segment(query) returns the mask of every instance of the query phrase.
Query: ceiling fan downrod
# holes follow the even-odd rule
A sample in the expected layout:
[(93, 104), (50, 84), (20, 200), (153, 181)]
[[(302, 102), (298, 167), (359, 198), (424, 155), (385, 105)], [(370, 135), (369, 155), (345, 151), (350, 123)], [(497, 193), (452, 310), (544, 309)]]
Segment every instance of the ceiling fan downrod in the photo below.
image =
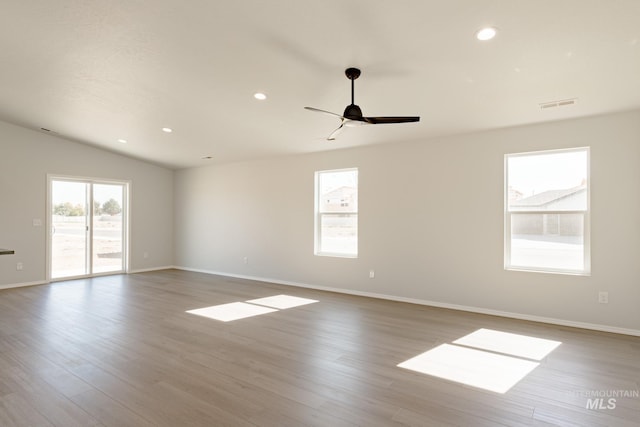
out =
[(346, 74), (347, 78), (351, 80), (351, 104), (353, 105), (355, 104), (354, 99), (354, 81), (359, 77), (361, 73), (361, 69), (350, 67), (352, 68), (347, 68), (345, 71), (345, 76)]

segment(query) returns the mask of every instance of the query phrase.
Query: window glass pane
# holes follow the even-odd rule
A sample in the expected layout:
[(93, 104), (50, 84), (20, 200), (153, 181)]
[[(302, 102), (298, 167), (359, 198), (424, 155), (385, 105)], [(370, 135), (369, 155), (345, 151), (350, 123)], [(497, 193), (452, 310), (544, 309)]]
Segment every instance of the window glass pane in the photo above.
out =
[(508, 183), (508, 211), (552, 211), (587, 210), (587, 151), (582, 149), (577, 151), (563, 151), (509, 156), (507, 161)]
[(123, 247), (123, 222), (124, 184), (93, 184), (94, 211), (93, 224), (93, 272), (98, 273), (120, 271), (124, 270)]
[(320, 252), (336, 254), (357, 254), (357, 215), (351, 214), (321, 214), (320, 235)]
[(87, 257), (88, 239), (88, 184), (83, 182), (52, 180), (51, 185), (51, 226), (51, 278), (58, 278), (79, 276), (89, 274), (89, 265)]
[(320, 212), (357, 212), (358, 208), (357, 185), (357, 170), (346, 170), (348, 171), (326, 172), (320, 173), (319, 186), (319, 190), (320, 194), (319, 205)]
[(316, 232), (315, 251), (316, 255), (346, 256), (350, 257), (357, 256), (358, 248), (358, 169), (346, 169), (344, 170), (322, 171), (316, 172)]
[(580, 271), (584, 270), (584, 214), (543, 214), (528, 213), (524, 214), (511, 214), (511, 266), (529, 268)]

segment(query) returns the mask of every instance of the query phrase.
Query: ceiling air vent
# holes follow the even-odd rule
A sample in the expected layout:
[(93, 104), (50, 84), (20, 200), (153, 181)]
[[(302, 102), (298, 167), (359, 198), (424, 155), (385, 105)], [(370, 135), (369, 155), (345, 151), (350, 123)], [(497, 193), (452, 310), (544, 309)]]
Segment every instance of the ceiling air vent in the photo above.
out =
[(41, 127), (40, 129), (42, 132), (54, 134), (58, 134), (59, 133), (55, 131), (44, 127)]
[(577, 98), (573, 98), (571, 99), (567, 99), (549, 102), (539, 104), (541, 109), (547, 109), (551, 108), (568, 106), (573, 105), (577, 103)]

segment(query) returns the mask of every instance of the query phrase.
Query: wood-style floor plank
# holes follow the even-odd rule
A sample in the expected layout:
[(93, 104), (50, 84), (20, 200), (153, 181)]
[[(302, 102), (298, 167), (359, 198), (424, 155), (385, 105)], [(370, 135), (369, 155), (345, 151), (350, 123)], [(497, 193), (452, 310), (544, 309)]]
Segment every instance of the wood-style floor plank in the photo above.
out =
[[(0, 426), (85, 426), (108, 427), (147, 426), (534, 426), (640, 426), (640, 397), (618, 397), (615, 408), (589, 409), (587, 404), (589, 392), (620, 390), (637, 391), (640, 387), (640, 338), (570, 328), (225, 277), (173, 270), (137, 274), (109, 276), (0, 291)], [(563, 342), (536, 369), (503, 395), (400, 368), (397, 364), (444, 343), (448, 344), (481, 328), (491, 329)], [(316, 303), (226, 323), (190, 314), (187, 310), (266, 297), (281, 294), (314, 299)]]

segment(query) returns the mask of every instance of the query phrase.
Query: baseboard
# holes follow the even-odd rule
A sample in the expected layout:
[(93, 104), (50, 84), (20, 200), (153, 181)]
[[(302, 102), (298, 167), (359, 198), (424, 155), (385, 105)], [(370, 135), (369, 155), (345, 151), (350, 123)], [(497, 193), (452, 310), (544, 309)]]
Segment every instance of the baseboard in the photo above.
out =
[(148, 272), (164, 270), (171, 269), (177, 269), (177, 267), (171, 266), (164, 266), (160, 267), (157, 267), (142, 269), (129, 270), (126, 274), (132, 274)]
[(339, 288), (328, 287), (261, 277), (244, 275), (215, 271), (177, 266), (173, 269), (230, 277), (277, 284), (345, 294), (414, 304), (496, 316), (576, 328), (634, 336), (640, 336), (640, 330), (604, 325), (553, 318), (482, 308), (478, 307), (466, 306), (404, 297)]
[(9, 284), (0, 285), (0, 290), (4, 289), (8, 289), (24, 287), (41, 285), (49, 283), (46, 281), (35, 281), (33, 282), (25, 282), (21, 283)]
[[(0, 290), (32, 286), (42, 285), (52, 283), (48, 281), (35, 281), (33, 282), (25, 282), (21, 283), (9, 284), (0, 285)], [(147, 272), (163, 270), (172, 269), (177, 269), (177, 267), (171, 266), (164, 266), (160, 267), (157, 267), (145, 269), (130, 270), (127, 274), (131, 274)], [(109, 275), (108, 273), (102, 275), (98, 275), (95, 277), (101, 277)], [(61, 280), (56, 281), (64, 281), (68, 279), (59, 279)], [(67, 280), (76, 280), (76, 278), (72, 278)]]

